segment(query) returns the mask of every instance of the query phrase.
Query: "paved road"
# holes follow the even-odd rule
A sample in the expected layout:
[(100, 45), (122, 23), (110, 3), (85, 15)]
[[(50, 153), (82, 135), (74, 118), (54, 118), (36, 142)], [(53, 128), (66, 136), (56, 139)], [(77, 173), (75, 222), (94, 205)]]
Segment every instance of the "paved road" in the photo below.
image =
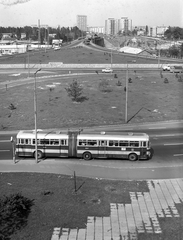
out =
[[(114, 179), (162, 179), (182, 177), (183, 173), (183, 122), (168, 122), (162, 123), (156, 123), (132, 126), (134, 125), (113, 126), (107, 127), (108, 131), (118, 131), (123, 129), (123, 131), (143, 131), (149, 134), (151, 138), (152, 146), (155, 151), (155, 153), (152, 159), (148, 161), (141, 161), (131, 162), (127, 160), (114, 160), (95, 159), (91, 161), (85, 161), (81, 159), (46, 159), (37, 164), (35, 164), (34, 158), (17, 159), (18, 163), (13, 165), (12, 154), (12, 145), (10, 141), (10, 137), (15, 136), (16, 132), (5, 132), (0, 134), (0, 150), (1, 154), (0, 157), (1, 171), (28, 171), (60, 173), (72, 175), (74, 170), (78, 176), (92, 177)], [(106, 130), (105, 127), (101, 127), (95, 130)], [(89, 129), (86, 131), (91, 131), (94, 129)]]

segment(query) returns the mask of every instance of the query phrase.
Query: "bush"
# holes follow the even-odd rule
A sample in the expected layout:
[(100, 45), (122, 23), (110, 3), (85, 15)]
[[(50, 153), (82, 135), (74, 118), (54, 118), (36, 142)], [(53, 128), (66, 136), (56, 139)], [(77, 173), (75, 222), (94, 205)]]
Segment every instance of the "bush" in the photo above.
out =
[(18, 230), (19, 230), (27, 224), (27, 219), (32, 207), (34, 204), (34, 200), (31, 200), (23, 196), (19, 193), (15, 194), (13, 194), (7, 197), (6, 195), (3, 199), (0, 199), (0, 240), (6, 240), (10, 239), (10, 236)]
[(122, 86), (122, 82), (118, 80), (119, 81), (115, 84), (118, 86)]
[(130, 77), (128, 80), (129, 83), (132, 83), (132, 79)]
[(104, 79), (100, 81), (99, 86), (99, 90), (102, 92), (111, 92), (112, 90), (109, 84), (109, 81), (105, 79)]
[(169, 83), (168, 79), (166, 77), (164, 80), (164, 83)]
[(182, 76), (179, 76), (178, 78), (178, 82), (183, 82)]
[(114, 77), (114, 78), (118, 78), (117, 74), (115, 72)]

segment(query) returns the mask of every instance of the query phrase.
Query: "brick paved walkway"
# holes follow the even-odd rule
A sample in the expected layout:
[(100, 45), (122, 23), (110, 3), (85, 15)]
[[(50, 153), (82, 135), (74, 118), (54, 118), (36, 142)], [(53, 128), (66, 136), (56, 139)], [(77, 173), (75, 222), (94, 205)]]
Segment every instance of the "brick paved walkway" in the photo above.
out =
[(110, 206), (110, 216), (104, 217), (88, 216), (86, 229), (76, 229), (62, 228), (58, 226), (54, 228), (51, 240), (120, 240), (137, 240), (138, 233), (152, 233), (156, 234), (161, 235), (162, 231), (159, 222), (158, 218), (169, 218), (173, 217), (178, 218), (179, 214), (176, 208), (175, 204), (182, 203), (183, 201), (183, 179), (173, 179), (169, 180), (157, 180), (147, 181), (149, 188), (149, 192), (130, 192), (131, 204), (111, 203)]

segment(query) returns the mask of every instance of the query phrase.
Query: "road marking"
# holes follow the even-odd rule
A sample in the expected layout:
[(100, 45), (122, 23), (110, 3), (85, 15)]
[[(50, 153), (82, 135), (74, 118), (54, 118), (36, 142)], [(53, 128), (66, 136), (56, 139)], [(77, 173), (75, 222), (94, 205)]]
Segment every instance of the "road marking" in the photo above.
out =
[(165, 143), (164, 146), (175, 145), (183, 145), (183, 143)]
[(11, 150), (0, 150), (0, 152), (6, 152)]
[(176, 157), (177, 156), (183, 156), (183, 154), (176, 154), (172, 155)]
[(147, 128), (150, 129), (166, 129), (166, 127), (149, 127), (151, 128)]
[(6, 142), (10, 142), (10, 140), (0, 140), (0, 143)]
[(155, 135), (151, 134), (153, 135), (149, 134), (151, 137), (172, 137), (179, 136), (183, 136), (183, 134), (179, 133), (175, 134), (171, 134), (157, 135), (157, 134)]

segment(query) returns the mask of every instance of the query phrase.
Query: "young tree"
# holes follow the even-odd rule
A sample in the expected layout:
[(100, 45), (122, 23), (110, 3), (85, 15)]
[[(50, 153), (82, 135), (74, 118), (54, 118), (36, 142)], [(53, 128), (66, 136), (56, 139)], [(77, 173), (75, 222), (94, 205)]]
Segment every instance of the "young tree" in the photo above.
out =
[(65, 89), (67, 92), (68, 96), (72, 98), (73, 101), (79, 102), (80, 99), (82, 94), (83, 94), (83, 87), (78, 83), (77, 79), (74, 79), (72, 83), (70, 84), (68, 88), (65, 88)]

